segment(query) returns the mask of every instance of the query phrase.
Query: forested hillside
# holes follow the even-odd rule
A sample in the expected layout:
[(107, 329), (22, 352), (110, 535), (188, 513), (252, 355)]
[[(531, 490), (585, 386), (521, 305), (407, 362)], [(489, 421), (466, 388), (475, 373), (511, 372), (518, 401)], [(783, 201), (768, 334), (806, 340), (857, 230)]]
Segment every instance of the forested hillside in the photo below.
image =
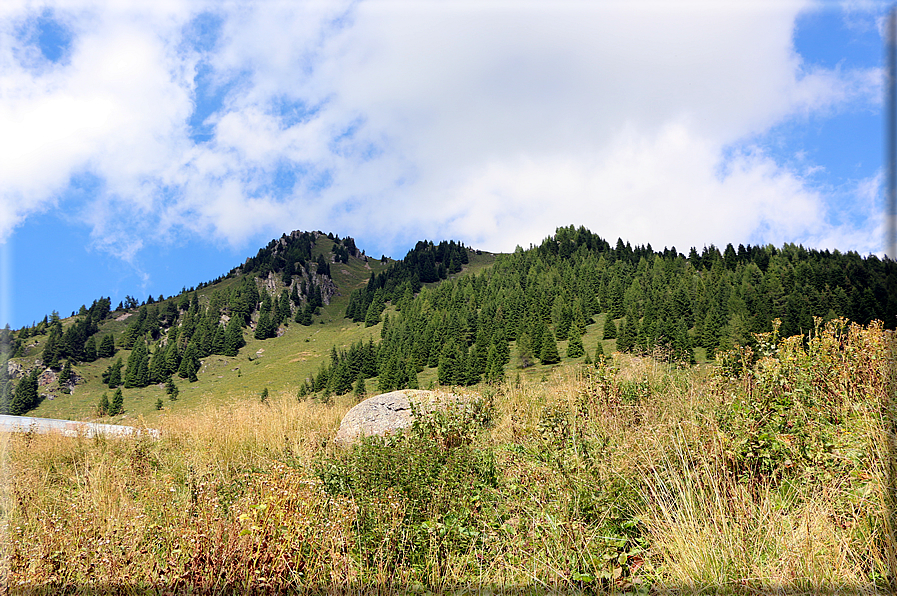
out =
[[(865, 325), (875, 318), (892, 330), (897, 322), (897, 270), (894, 262), (856, 254), (811, 250), (792, 245), (690, 249), (688, 257), (671, 248), (660, 251), (619, 241), (614, 245), (583, 228), (569, 226), (536, 246), (497, 256), (490, 267), (471, 273), (471, 250), (457, 241), (419, 242), (400, 262), (370, 261), (351, 238), (297, 231), (274, 240), (224, 276), (169, 297), (148, 298), (141, 303), (129, 296), (113, 310), (110, 298), (101, 297), (64, 320), (54, 313), (35, 325), (3, 333), (3, 361), (0, 365), (0, 410), (19, 415), (41, 404), (40, 387), (51, 381), (63, 394), (74, 390), (87, 364), (102, 365), (102, 384), (109, 389), (134, 389), (165, 384), (167, 395), (177, 397), (178, 383), (195, 383), (202, 373), (202, 362), (212, 356), (235, 358), (248, 341), (296, 342), (299, 336), (285, 333), (291, 323), (309, 327), (323, 308), (341, 310), (334, 316), (359, 327), (379, 327), (379, 342), (369, 334), (350, 343), (333, 341), (316, 372), (303, 377), (291, 369), (280, 370), (283, 377), (295, 377), (301, 395), (363, 393), (375, 382), (377, 391), (419, 386), (418, 375), (425, 372), (440, 385), (466, 385), (499, 381), (513, 368), (554, 365), (564, 358), (591, 361), (609, 350), (649, 354), (686, 364), (712, 359), (717, 352), (741, 345), (754, 345), (754, 333), (772, 331), (777, 319), (779, 336), (806, 334), (814, 328), (814, 317), (829, 320), (841, 316)], [(368, 282), (353, 290), (347, 275), (351, 269), (370, 272)], [(116, 408), (99, 403), (99, 415), (115, 413)]]
[[(71, 391), (76, 383), (71, 367), (108, 358), (109, 363), (102, 376), (103, 383), (111, 390), (120, 386), (129, 389), (146, 387), (153, 384), (169, 383), (169, 393), (177, 390), (172, 378), (195, 383), (202, 359), (212, 355), (237, 356), (249, 336), (260, 341), (276, 337), (291, 320), (306, 327), (337, 290), (330, 276), (330, 264), (348, 261), (349, 256), (362, 257), (351, 238), (340, 239), (331, 234), (332, 246), (330, 259), (319, 252), (313, 259), (313, 249), (321, 233), (295, 232), (272, 241), (256, 255), (218, 279), (198, 285), (168, 299), (149, 296), (143, 304), (129, 296), (112, 312), (110, 298), (96, 299), (89, 309), (82, 306), (66, 323), (54, 312), (39, 323), (13, 332), (4, 330), (4, 361), (0, 367), (0, 386), (3, 390), (0, 412), (22, 415), (40, 404), (37, 379), (45, 370), (58, 371), (53, 377), (62, 394)], [(18, 369), (5, 362), (11, 357), (23, 357), (27, 354), (39, 356), (39, 362), (17, 383), (9, 377)], [(42, 338), (40, 353), (29, 354), (28, 346), (33, 338)], [(127, 356), (116, 355), (127, 350)]]
[(568, 340), (567, 357), (586, 356), (581, 338), (598, 313), (606, 313), (601, 339), (616, 339), (616, 349), (623, 352), (651, 353), (686, 363), (695, 363), (695, 348), (703, 348), (706, 358), (739, 345), (755, 345), (754, 333), (773, 331), (774, 320), (780, 320), (779, 334), (784, 337), (809, 333), (814, 327), (814, 316), (827, 321), (840, 316), (865, 324), (876, 318), (893, 330), (897, 308), (897, 269), (895, 262), (787, 245), (779, 249), (771, 246), (705, 247), (700, 254), (692, 247), (687, 258), (673, 248), (655, 252), (650, 245), (633, 247), (619, 239), (614, 246), (585, 228), (561, 228), (539, 246), (498, 257), (494, 266), (481, 274), (465, 276), (423, 289), (421, 281), (435, 279), (433, 262), (444, 278), (444, 263), (466, 263), (467, 251), (462, 245), (420, 243), (407, 256), (354, 293), (345, 316), (368, 325), (378, 323), (385, 303), (392, 301), (402, 316), (384, 320), (380, 347), (359, 344), (333, 358), (303, 390), (345, 393), (356, 380), (380, 374), (378, 389), (417, 387), (416, 374), (428, 367), (437, 367), (440, 384), (465, 385), (501, 380), (513, 354), (508, 342), (515, 342), (516, 367), (526, 368), (538, 362), (551, 365), (561, 360), (556, 341)]

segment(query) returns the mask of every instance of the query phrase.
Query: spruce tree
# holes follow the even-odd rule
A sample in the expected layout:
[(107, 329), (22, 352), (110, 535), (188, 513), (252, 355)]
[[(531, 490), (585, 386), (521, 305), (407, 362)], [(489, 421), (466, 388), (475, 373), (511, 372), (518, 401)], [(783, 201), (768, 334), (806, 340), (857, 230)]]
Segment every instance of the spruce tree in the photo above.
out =
[(521, 368), (526, 368), (535, 364), (535, 358), (533, 353), (532, 340), (528, 333), (524, 332), (517, 339), (517, 350), (518, 366)]
[[(354, 388), (353, 394), (357, 397), (362, 397), (367, 393), (364, 374), (361, 372), (359, 372)], [(306, 387), (304, 383), (302, 389)]]
[(124, 413), (123, 396), (121, 388), (117, 388), (115, 392), (112, 399), (109, 411), (109, 415), (115, 416)]
[(418, 389), (420, 388), (417, 374), (417, 370), (412, 359), (408, 358), (406, 365), (406, 372), (405, 372), (407, 379), (406, 387), (409, 389)]
[(38, 378), (40, 371), (36, 367), (30, 374), (22, 378), (16, 386), (10, 401), (10, 414), (20, 416), (25, 414), (36, 407), (40, 404), (40, 399), (38, 391)]
[(259, 317), (254, 334), (254, 339), (263, 340), (270, 337), (271, 325), (268, 312), (264, 310), (262, 310)]
[(622, 352), (630, 352), (635, 348), (638, 335), (638, 322), (634, 310), (630, 310), (625, 318), (620, 336), (617, 341), (617, 349)]
[(145, 342), (141, 339), (136, 340), (132, 351), (128, 358), (126, 371), (124, 377), (124, 386), (128, 388), (143, 387), (141, 367), (146, 356), (146, 347)]
[(609, 312), (606, 316), (603, 335), (603, 339), (617, 339), (617, 327), (612, 316)]
[(571, 333), (567, 348), (567, 357), (572, 358), (578, 358), (584, 355), (585, 351), (580, 333), (574, 332)]
[(103, 392), (97, 407), (97, 416), (103, 417), (109, 415), (111, 407), (106, 392)]
[(195, 343), (191, 341), (188, 345), (181, 360), (181, 363), (178, 370), (178, 374), (181, 378), (185, 378), (189, 380), (189, 382), (195, 382), (197, 379), (196, 374), (199, 368), (199, 360)]
[(82, 361), (89, 363), (94, 361), (97, 359), (97, 355), (96, 340), (94, 335), (91, 335), (87, 340), (82, 351)]
[(242, 324), (241, 317), (235, 315), (228, 323), (225, 333), (223, 355), (231, 357), (237, 356), (240, 349), (245, 345), (245, 341), (243, 337)]
[(551, 331), (547, 330), (543, 337), (542, 348), (540, 355), (540, 360), (543, 365), (555, 364), (560, 362), (560, 356), (555, 339)]
[(67, 384), (68, 384), (72, 377), (72, 368), (71, 361), (67, 360), (60, 373), (58, 377), (58, 383), (60, 387), (62, 387)]
[(490, 348), (488, 352), (485, 379), (487, 383), (494, 384), (500, 383), (504, 378), (504, 367), (501, 356), (497, 347), (494, 343)]
[(178, 372), (181, 360), (176, 341), (172, 341), (166, 346), (165, 353), (165, 366), (166, 374), (170, 375)]
[(121, 384), (121, 371), (123, 367), (121, 357), (120, 357), (102, 373), (102, 382), (108, 385), (109, 389), (114, 388)]

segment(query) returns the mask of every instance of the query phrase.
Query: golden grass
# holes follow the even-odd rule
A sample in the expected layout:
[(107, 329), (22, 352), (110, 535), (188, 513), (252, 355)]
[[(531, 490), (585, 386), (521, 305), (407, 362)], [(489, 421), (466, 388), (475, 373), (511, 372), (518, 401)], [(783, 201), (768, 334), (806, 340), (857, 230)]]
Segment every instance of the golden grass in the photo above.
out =
[[(276, 590), (302, 587), (334, 592), (374, 583), (389, 592), (424, 586), (433, 590), (496, 588), (638, 590), (758, 593), (836, 591), (865, 594), (884, 590), (894, 541), (887, 529), (891, 499), (888, 467), (895, 451), (886, 434), (889, 357), (886, 334), (876, 327), (851, 328), (842, 345), (823, 333), (806, 347), (784, 343), (776, 363), (762, 361), (750, 376), (729, 377), (702, 369), (678, 369), (651, 359), (615, 356), (611, 365), (559, 367), (544, 382), (531, 378), (482, 391), (494, 401), (493, 425), (475, 439), (474, 447), (494, 453), (499, 476), (496, 486), (481, 490), (482, 502), (459, 501), (457, 511), (466, 513), (464, 534), (450, 535), (450, 517), (433, 518), (427, 545), (413, 543), (408, 517), (412, 505), (396, 487), (378, 507), (384, 543), (370, 552), (359, 552), (363, 500), (326, 491), (316, 466), (345, 452), (331, 444), (340, 419), (356, 401), (346, 395), (329, 404), (296, 400), (291, 392), (274, 392), (264, 404), (256, 397), (161, 419), (162, 439), (67, 438), (55, 435), (0, 435), (4, 485), (2, 497), (4, 561), (9, 588), (49, 594), (63, 587), (84, 592), (108, 588), (127, 593), (189, 589), (212, 591)], [(830, 453), (798, 472), (782, 462), (781, 475), (750, 475), (734, 455), (737, 443), (732, 418), (740, 400), (771, 379), (773, 368), (786, 387), (804, 378), (814, 399), (794, 411), (812, 421), (814, 403), (824, 403), (835, 418)], [(396, 559), (395, 547), (410, 549), (404, 558)], [(822, 362), (816, 377), (802, 374)], [(798, 439), (782, 435), (780, 446)], [(397, 569), (388, 562), (409, 561)]]

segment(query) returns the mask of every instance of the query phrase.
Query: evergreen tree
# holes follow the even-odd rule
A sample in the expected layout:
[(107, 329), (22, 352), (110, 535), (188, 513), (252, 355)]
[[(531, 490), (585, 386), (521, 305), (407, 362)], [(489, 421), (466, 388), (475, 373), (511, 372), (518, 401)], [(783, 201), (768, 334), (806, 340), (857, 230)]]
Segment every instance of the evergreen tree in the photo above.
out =
[(178, 376), (188, 379), (189, 382), (194, 382), (198, 380), (196, 374), (200, 367), (198, 354), (195, 343), (192, 340), (188, 345), (181, 360), (181, 363), (178, 370)]
[(636, 347), (638, 334), (638, 323), (633, 309), (625, 317), (620, 336), (617, 341), (617, 349), (622, 352), (630, 352)]
[(109, 411), (109, 415), (113, 416), (122, 414), (124, 413), (123, 396), (121, 389), (122, 388), (118, 388), (113, 395)]
[[(355, 384), (353, 393), (357, 397), (362, 397), (367, 393), (364, 374), (360, 372), (358, 376)], [(305, 386), (303, 383), (303, 389)]]
[(517, 339), (518, 366), (521, 368), (526, 368), (535, 364), (535, 359), (532, 344), (532, 339), (528, 333), (524, 332)]
[(241, 318), (235, 315), (228, 323), (225, 333), (223, 355), (231, 357), (237, 356), (240, 349), (245, 345), (245, 341), (243, 337), (242, 327), (243, 327)]
[(107, 384), (110, 389), (117, 387), (122, 383), (122, 377), (121, 373), (123, 366), (121, 358), (120, 357), (102, 373), (102, 379), (103, 383)]
[(489, 384), (496, 384), (502, 382), (504, 378), (504, 367), (501, 356), (497, 347), (494, 343), (488, 350), (485, 379)]
[(579, 358), (585, 354), (585, 350), (583, 345), (582, 338), (579, 333), (572, 333), (568, 341), (567, 352), (567, 357), (572, 358)]
[(107, 396), (106, 392), (103, 392), (97, 407), (97, 415), (101, 417), (108, 416), (111, 409), (111, 406)]
[(124, 384), (125, 388), (133, 388), (144, 387), (148, 385), (149, 378), (147, 361), (148, 357), (146, 345), (143, 340), (137, 340), (131, 353), (128, 358), (126, 371), (124, 377)]
[(163, 382), (168, 376), (168, 372), (165, 351), (160, 345), (153, 353), (150, 357), (149, 374), (149, 382), (150, 384)]
[(96, 341), (95, 336), (91, 335), (87, 340), (82, 351), (82, 361), (89, 363), (95, 361), (97, 358), (97, 352)]
[(406, 363), (405, 373), (406, 377), (406, 387), (409, 389), (418, 389), (420, 388), (418, 379), (416, 366), (414, 365), (413, 361), (410, 357)]
[(603, 334), (603, 339), (617, 339), (617, 327), (614, 321), (612, 316), (608, 313), (606, 316)]
[(540, 362), (544, 365), (556, 364), (560, 362), (560, 357), (556, 342), (554, 337), (550, 330), (547, 330), (543, 338), (540, 356)]
[(254, 338), (258, 340), (263, 340), (270, 337), (271, 329), (271, 325), (268, 312), (264, 310), (261, 310), (254, 334)]
[(166, 346), (165, 353), (165, 364), (166, 374), (170, 375), (178, 372), (181, 362), (180, 354), (178, 348), (177, 341), (172, 341)]
[(36, 407), (40, 404), (40, 399), (38, 391), (38, 377), (40, 372), (38, 368), (34, 368), (30, 374), (22, 378), (15, 387), (10, 403), (9, 409), (10, 414), (20, 416), (25, 414)]
[(597, 363), (603, 360), (605, 355), (604, 349), (602, 343), (602, 341), (598, 341), (595, 352), (595, 362)]
[(211, 342), (210, 351), (211, 354), (224, 355), (227, 350), (226, 345), (226, 335), (225, 328), (221, 325), (215, 324)]
[(59, 368), (59, 363), (62, 352), (61, 324), (57, 323), (52, 326), (42, 353), (42, 359), (44, 366), (51, 368)]

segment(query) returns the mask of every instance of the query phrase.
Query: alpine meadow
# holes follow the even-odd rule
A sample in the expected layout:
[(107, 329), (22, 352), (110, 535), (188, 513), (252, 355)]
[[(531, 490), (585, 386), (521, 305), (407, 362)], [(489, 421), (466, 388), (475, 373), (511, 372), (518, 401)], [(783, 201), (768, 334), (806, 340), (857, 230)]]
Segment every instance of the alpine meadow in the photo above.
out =
[[(897, 325), (897, 263), (887, 258), (808, 249), (795, 244), (677, 250), (608, 240), (571, 224), (534, 246), (496, 255), (453, 241), (420, 241), (403, 259), (371, 258), (350, 238), (317, 231), (285, 233), (226, 274), (169, 296), (99, 298), (64, 317), (55, 311), (29, 327), (3, 330), (0, 342), (0, 413), (107, 423), (160, 430), (160, 438), (18, 433), (0, 434), (5, 587), (12, 594), (370, 593), (886, 593), (894, 588), (897, 553), (894, 329)], [(437, 388), (462, 397), (440, 409), (415, 409), (412, 426), (391, 435), (365, 437), (347, 446), (333, 440), (344, 414), (367, 397), (395, 390)]]

